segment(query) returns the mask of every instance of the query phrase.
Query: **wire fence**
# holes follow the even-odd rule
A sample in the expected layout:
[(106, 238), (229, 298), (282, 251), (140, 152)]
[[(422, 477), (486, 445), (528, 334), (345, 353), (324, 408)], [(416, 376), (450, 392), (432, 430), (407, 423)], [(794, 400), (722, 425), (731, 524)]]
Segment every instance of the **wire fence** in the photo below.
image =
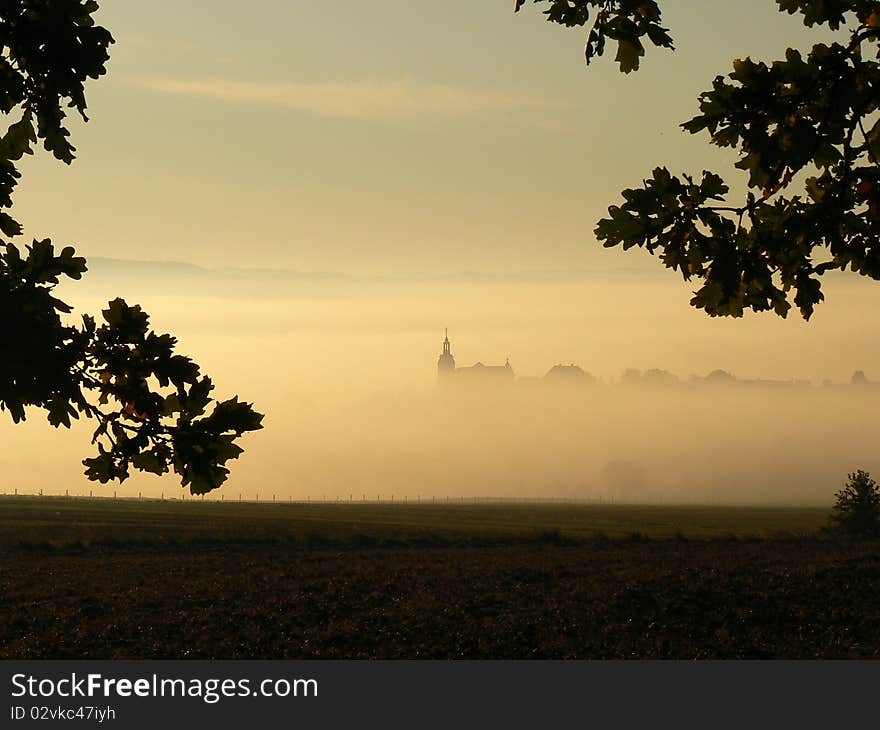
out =
[(412, 506), (449, 505), (564, 505), (607, 505), (622, 504), (631, 505), (696, 504), (710, 505), (727, 503), (705, 498), (629, 498), (612, 495), (580, 496), (533, 496), (395, 495), (369, 494), (285, 496), (269, 493), (247, 493), (192, 495), (182, 492), (150, 494), (96, 490), (68, 490), (60, 491), (15, 489), (11, 491), (0, 491), (0, 497), (10, 497), (58, 499), (135, 501), (227, 503), (231, 504), (294, 505), (382, 505)]

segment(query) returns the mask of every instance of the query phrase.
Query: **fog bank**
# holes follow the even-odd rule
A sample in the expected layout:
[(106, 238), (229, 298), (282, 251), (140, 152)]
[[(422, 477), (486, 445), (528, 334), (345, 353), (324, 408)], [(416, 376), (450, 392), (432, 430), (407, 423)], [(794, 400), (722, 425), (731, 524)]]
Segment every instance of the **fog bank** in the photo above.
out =
[[(850, 470), (880, 470), (876, 452), (878, 388), (845, 386), (856, 369), (880, 381), (878, 287), (867, 282), (832, 281), (812, 323), (766, 317), (714, 320), (687, 307), (688, 291), (670, 276), (614, 273), (491, 279), (477, 275), (369, 280), (324, 274), (326, 287), (308, 275), (269, 277), (260, 296), (251, 295), (263, 276), (252, 272), (232, 286), (208, 272), (193, 280), (185, 270), (139, 276), (136, 265), (96, 276), (61, 293), (80, 310), (94, 312), (119, 293), (151, 312), (155, 329), (177, 334), (181, 351), (196, 358), (215, 379), (220, 398), (237, 393), (266, 413), (265, 429), (245, 438), (245, 452), (222, 491), (225, 498), (334, 499), (502, 497), (587, 499), (643, 502), (829, 503)], [(180, 494), (174, 477), (135, 476), (122, 487), (90, 484), (81, 477), (80, 459), (90, 454), (88, 427), (55, 432), (36, 411), (22, 427), (0, 418), (0, 491), (165, 495)], [(447, 326), (457, 365), (503, 365), (508, 358), (515, 377), (504, 386), (437, 387), (437, 360)], [(576, 364), (592, 376), (553, 388), (543, 378), (551, 366)], [(743, 380), (777, 380), (783, 384), (693, 382), (720, 368)], [(626, 370), (671, 372), (644, 384)]]

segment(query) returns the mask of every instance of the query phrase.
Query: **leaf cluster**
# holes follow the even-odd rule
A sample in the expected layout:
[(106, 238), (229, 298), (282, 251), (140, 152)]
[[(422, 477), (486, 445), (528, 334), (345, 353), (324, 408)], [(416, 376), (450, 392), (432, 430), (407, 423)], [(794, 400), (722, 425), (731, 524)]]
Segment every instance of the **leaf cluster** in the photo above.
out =
[(86, 270), (85, 260), (68, 247), (56, 252), (50, 240), (36, 241), (22, 253), (14, 244), (6, 244), (0, 264), (0, 410), (8, 410), (15, 422), (25, 420), (27, 407), (43, 408), (51, 425), (68, 427), (81, 416), (95, 418), (98, 424), (93, 437), (99, 455), (84, 460), (88, 478), (105, 483), (111, 480), (125, 481), (132, 468), (162, 475), (172, 469), (193, 494), (204, 493), (220, 486), (230, 472), (225, 464), (243, 451), (235, 441), (245, 433), (261, 428), (262, 415), (236, 397), (218, 403), (211, 398), (213, 383), (190, 358), (175, 353), (176, 339), (169, 334), (158, 334), (149, 328), (149, 317), (140, 307), (115, 298), (102, 313), (101, 325), (86, 314), (78, 327), (63, 321), (72, 309), (52, 293), (62, 277), (79, 279)]
[[(70, 324), (71, 307), (53, 295), (61, 278), (80, 279), (88, 267), (69, 245), (58, 251), (49, 239), (35, 241), (24, 250), (0, 239), (0, 411), (8, 411), (14, 422), (24, 421), (28, 408), (44, 409), (51, 425), (70, 427), (81, 415), (98, 421), (93, 438), (99, 454), (83, 461), (88, 478), (102, 482), (127, 479), (132, 469), (162, 474), (173, 470), (193, 494), (205, 493), (220, 486), (228, 476), (227, 462), (243, 453), (237, 441), (244, 433), (261, 428), (262, 415), (236, 397), (219, 402), (212, 398), (213, 383), (191, 359), (175, 352), (176, 338), (150, 330), (148, 314), (118, 298), (109, 303), (100, 324), (86, 314), (78, 325)], [(22, 113), (0, 138), (0, 235), (15, 237), (22, 229), (9, 214), (13, 189), (20, 176), (16, 164), (38, 141), (59, 160), (69, 164), (75, 158), (65, 121), (65, 104), (86, 119), (85, 81), (104, 74), (112, 35), (93, 21), (98, 5), (92, 0), (0, 0), (0, 114)]]
[[(10, 126), (0, 140), (0, 209), (8, 209), (12, 203), (11, 197), (20, 173), (15, 163), (25, 154), (33, 154), (32, 144), (42, 141), (43, 147), (68, 165), (73, 161), (75, 149), (69, 141), (65, 107), (74, 110), (86, 121), (85, 84), (88, 78), (96, 79), (105, 73), (113, 38), (107, 30), (97, 25), (92, 17), (99, 7), (95, 0), (3, 0), (0, 4), (0, 113), (9, 114), (18, 108), (21, 112), (20, 120)], [(0, 210), (0, 232), (8, 237), (21, 234), (21, 226), (4, 210)]]
[[(639, 69), (641, 59), (645, 54), (645, 43), (649, 42), (655, 46), (662, 48), (673, 49), (673, 40), (666, 29), (661, 24), (662, 19), (659, 4), (654, 0), (533, 0), (534, 3), (545, 3), (550, 5), (543, 13), (548, 21), (570, 27), (582, 27), (589, 23), (592, 11), (595, 15), (585, 46), (585, 56), (587, 65), (595, 58), (604, 55), (606, 43), (610, 40), (618, 44), (615, 59), (623, 73), (629, 73)], [(515, 11), (526, 5), (528, 0), (516, 0)]]
[(594, 233), (605, 246), (643, 247), (688, 281), (694, 278), (703, 280), (690, 303), (713, 316), (742, 316), (745, 311), (772, 311), (784, 318), (793, 304), (807, 320), (823, 297), (820, 277), (831, 270), (850, 270), (880, 280), (880, 65), (877, 60), (880, 35), (880, 2), (864, 0), (778, 0), (781, 11), (803, 13), (806, 25), (826, 24), (835, 29), (847, 25), (848, 43), (816, 44), (807, 55), (789, 48), (782, 59), (769, 64), (748, 58), (735, 61), (730, 75), (715, 77), (712, 88), (700, 95), (700, 114), (680, 126), (691, 134), (708, 133), (712, 144), (737, 151), (735, 167), (748, 173), (748, 192), (742, 204), (728, 203), (729, 186), (716, 174), (705, 172), (699, 183), (660, 167), (639, 188), (624, 190), (622, 204), (609, 207), (609, 216), (599, 221)]
[[(175, 353), (176, 339), (168, 334), (158, 334), (150, 329), (148, 315), (137, 305), (128, 305), (123, 299), (114, 299), (103, 312), (103, 323), (99, 326), (89, 317), (84, 317), (84, 330), (89, 338), (82, 373), (86, 389), (97, 393), (99, 406), (92, 411), (99, 421), (93, 440), (98, 443), (99, 455), (85, 460), (87, 477), (102, 482), (127, 479), (131, 467), (161, 475), (172, 469), (193, 494), (202, 494), (221, 486), (229, 472), (226, 463), (242, 454), (242, 448), (234, 442), (246, 432), (261, 428), (262, 416), (236, 397), (220, 402), (212, 401), (213, 383), (190, 358)], [(110, 404), (110, 411), (100, 408)]]
[(0, 410), (8, 410), (14, 422), (24, 421), (26, 407), (33, 406), (45, 409), (53, 425), (69, 424), (70, 415), (85, 406), (81, 385), (72, 375), (85, 345), (81, 331), (62, 322), (61, 315), (71, 311), (69, 306), (53, 296), (52, 289), (63, 275), (78, 280), (86, 269), (85, 260), (75, 256), (72, 248), (66, 247), (57, 255), (50, 240), (35, 241), (24, 254), (13, 244), (5, 244), (5, 252), (0, 253)]

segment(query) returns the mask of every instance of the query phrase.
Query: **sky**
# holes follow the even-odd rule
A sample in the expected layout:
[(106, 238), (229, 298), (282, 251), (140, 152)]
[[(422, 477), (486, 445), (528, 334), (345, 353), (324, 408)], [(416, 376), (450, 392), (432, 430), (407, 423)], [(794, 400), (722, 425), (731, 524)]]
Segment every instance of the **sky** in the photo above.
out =
[(310, 2), (200, 0), (184, 3), (159, 0), (149, 3), (103, 2), (99, 17), (115, 36), (108, 76), (88, 87), (90, 122), (73, 131), (80, 158), (68, 169), (44, 155), (28, 161), (15, 204), (28, 232), (74, 243), (85, 255), (252, 267), (375, 273), (399, 272), (526, 271), (645, 265), (645, 257), (604, 251), (595, 244), (592, 228), (624, 187), (637, 184), (659, 163), (682, 171), (725, 166), (731, 157), (676, 128), (696, 112), (696, 96), (738, 56), (776, 57), (784, 46), (820, 37), (764, 0), (738, 2), (670, 0), (662, 5), (679, 50), (673, 53), (650, 48), (642, 71), (624, 77), (609, 56), (587, 69), (583, 60), (584, 32), (545, 23), (537, 5), (513, 14), (511, 0), (454, 0), (438, 5), (403, 0)]
[[(631, 462), (652, 488), (629, 498), (745, 501), (828, 501), (847, 471), (869, 467), (877, 434), (870, 408), (849, 397), (786, 399), (757, 394), (741, 401), (670, 395), (632, 397), (614, 389), (624, 368), (664, 368), (684, 378), (723, 367), (741, 377), (846, 382), (857, 368), (879, 381), (880, 287), (845, 275), (832, 279), (811, 323), (766, 315), (734, 320), (711, 319), (688, 306), (691, 289), (642, 251), (604, 250), (591, 231), (623, 188), (637, 185), (658, 164), (679, 173), (718, 169), (741, 191), (743, 178), (729, 175), (733, 156), (677, 129), (697, 111), (696, 97), (738, 57), (777, 59), (788, 45), (804, 47), (829, 35), (778, 12), (770, 0), (664, 0), (664, 20), (676, 40), (676, 53), (649, 48), (641, 72), (622, 76), (610, 56), (584, 66), (584, 31), (547, 24), (534, 6), (513, 14), (512, 0), (449, 0), (441, 5), (399, 0), (311, 2), (270, 0), (131, 3), (105, 0), (98, 16), (116, 39), (107, 76), (87, 86), (90, 121), (72, 125), (78, 159), (68, 168), (44, 153), (25, 160), (13, 211), (28, 235), (74, 245), (91, 263), (85, 281), (61, 288), (76, 310), (94, 313), (118, 294), (145, 307), (158, 331), (171, 331), (214, 378), (221, 398), (237, 393), (267, 414), (265, 431), (249, 435), (226, 492), (304, 497), (346, 491), (535, 496), (621, 496), (606, 477), (610, 463)], [(445, 403), (434, 390), (440, 342), (447, 326), (459, 364), (512, 362), (518, 375), (540, 376), (556, 363), (577, 363), (598, 378), (603, 389), (554, 402)], [(24, 427), (0, 422), (0, 491), (104, 491), (77, 476), (89, 448), (87, 427), (55, 433), (34, 413)], [(138, 477), (119, 490), (156, 495), (180, 491), (173, 478)]]

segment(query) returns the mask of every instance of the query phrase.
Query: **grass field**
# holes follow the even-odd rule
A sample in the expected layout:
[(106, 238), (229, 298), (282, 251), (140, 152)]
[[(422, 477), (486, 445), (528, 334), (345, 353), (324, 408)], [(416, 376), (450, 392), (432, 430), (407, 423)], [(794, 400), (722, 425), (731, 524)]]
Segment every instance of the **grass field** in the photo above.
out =
[(831, 658), (880, 658), (880, 544), (835, 540), (817, 533), (828, 517), (819, 509), (613, 506), (609, 505), (278, 505), (18, 497), (0, 499), (0, 658)]
[(57, 497), (0, 497), (0, 545), (63, 545), (134, 541), (153, 543), (198, 540), (286, 540), (295, 541), (456, 540), (485, 541), (555, 535), (565, 538), (626, 537), (636, 532), (650, 538), (667, 538), (679, 535), (697, 539), (724, 537), (766, 537), (778, 534), (811, 534), (827, 523), (828, 510), (817, 508), (763, 507), (666, 506), (555, 504), (379, 504), (371, 503), (289, 504), (65, 498)]

